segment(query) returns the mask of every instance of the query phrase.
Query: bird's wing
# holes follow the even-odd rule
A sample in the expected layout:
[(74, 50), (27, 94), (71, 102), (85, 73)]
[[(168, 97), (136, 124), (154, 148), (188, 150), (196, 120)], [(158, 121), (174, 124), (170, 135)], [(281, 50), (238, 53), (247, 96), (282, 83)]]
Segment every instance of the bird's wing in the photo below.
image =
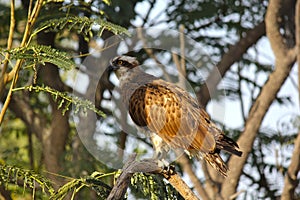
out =
[(132, 95), (129, 102), (129, 112), (134, 122), (139, 126), (147, 126), (147, 128), (156, 133), (173, 148), (193, 149), (208, 152), (214, 151), (216, 144), (214, 137), (211, 133), (208, 132), (209, 119), (207, 114), (202, 112), (195, 99), (191, 97), (189, 93), (174, 85), (161, 80), (155, 80), (150, 83), (138, 87)]

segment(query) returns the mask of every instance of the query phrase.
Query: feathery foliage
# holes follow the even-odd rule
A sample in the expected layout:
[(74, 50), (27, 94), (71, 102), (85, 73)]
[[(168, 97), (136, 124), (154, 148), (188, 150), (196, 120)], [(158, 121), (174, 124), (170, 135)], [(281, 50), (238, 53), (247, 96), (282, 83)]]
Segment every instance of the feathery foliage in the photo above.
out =
[(46, 21), (39, 26), (41, 27), (37, 29), (33, 34), (37, 34), (39, 32), (43, 30), (58, 32), (64, 29), (66, 29), (70, 31), (73, 30), (77, 31), (77, 33), (83, 35), (85, 38), (85, 40), (88, 40), (94, 36), (93, 31), (93, 29), (98, 31), (98, 32), (97, 36), (101, 36), (104, 30), (108, 30), (117, 35), (118, 34), (125, 34), (129, 35), (129, 32), (124, 28), (118, 25), (109, 22), (103, 19), (97, 18), (96, 19), (92, 18), (85, 17), (79, 16), (65, 16), (67, 17), (63, 17), (55, 19), (51, 19)]
[(45, 64), (45, 62), (51, 63), (64, 70), (69, 70), (73, 68), (74, 68), (75, 64), (71, 57), (68, 53), (60, 51), (49, 46), (41, 45), (30, 45), (32, 46), (15, 48), (14, 49), (7, 51), (11, 56), (11, 59), (25, 59), (26, 65), (29, 66), (35, 66), (38, 64)]
[(48, 179), (47, 179), (31, 170), (29, 170), (14, 166), (2, 165), (0, 165), (0, 185), (14, 184), (17, 185), (23, 184), (24, 191), (27, 187), (33, 189), (33, 198), (34, 196), (35, 190), (40, 188), (41, 189), (43, 193), (49, 193), (50, 195), (54, 194), (54, 190)]
[(58, 109), (62, 108), (62, 114), (64, 115), (70, 108), (71, 104), (75, 105), (74, 106), (74, 112), (77, 113), (81, 110), (85, 113), (88, 109), (96, 113), (100, 116), (105, 117), (105, 115), (102, 111), (98, 110), (92, 102), (88, 100), (84, 100), (79, 98), (79, 97), (72, 95), (66, 92), (61, 92), (54, 89), (48, 86), (35, 86), (29, 85), (31, 86), (26, 86), (13, 89), (14, 92), (21, 90), (25, 90), (37, 92), (45, 92), (51, 94), (53, 98), (57, 103), (58, 101)]
[(82, 178), (74, 179), (63, 186), (54, 194), (49, 199), (62, 200), (70, 191), (74, 191), (72, 193), (72, 198), (70, 199), (73, 199), (76, 193), (77, 193), (84, 187), (93, 188), (91, 189), (95, 190), (100, 199), (104, 199), (108, 196), (111, 189), (112, 188), (105, 183), (104, 182), (100, 180), (105, 177), (115, 175), (115, 173), (113, 173), (103, 174), (98, 172), (94, 172), (89, 176), (85, 178)]
[(140, 192), (146, 197), (153, 200), (163, 199), (167, 200), (168, 199), (183, 199), (177, 191), (169, 184), (164, 181), (162, 177), (159, 177), (159, 175), (140, 173), (135, 173), (131, 179), (131, 184), (133, 187), (133, 189)]

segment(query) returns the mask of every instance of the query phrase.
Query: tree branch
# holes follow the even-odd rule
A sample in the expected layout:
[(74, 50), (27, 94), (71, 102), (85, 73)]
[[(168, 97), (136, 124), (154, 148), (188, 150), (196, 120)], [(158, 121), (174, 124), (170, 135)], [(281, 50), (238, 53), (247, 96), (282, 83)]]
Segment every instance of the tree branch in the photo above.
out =
[[(49, 103), (51, 107), (51, 120), (49, 124), (47, 124), (47, 128), (42, 134), (43, 153), (44, 162), (46, 170), (53, 173), (58, 173), (63, 169), (62, 160), (61, 158), (65, 150), (65, 147), (70, 129), (69, 119), (69, 115), (70, 111), (68, 111), (63, 115), (61, 110), (58, 104), (51, 95), (48, 95)], [(46, 64), (38, 69), (38, 80), (40, 80), (46, 85), (56, 90), (61, 91), (70, 91), (70, 88), (64, 84), (60, 77), (58, 67), (53, 64), (49, 63), (44, 63)], [(51, 46), (55, 46), (55, 39), (56, 33), (50, 32), (40, 32), (37, 36), (38, 44)], [(50, 173), (48, 176), (54, 183), (55, 181), (54, 187), (57, 189), (59, 186), (64, 184), (61, 178), (57, 177)]]
[[(9, 35), (7, 41), (7, 50), (10, 50), (12, 46), (13, 38), (15, 27), (15, 2), (16, 1), (12, 0), (10, 2), (11, 9), (10, 14), (10, 24)], [(5, 90), (5, 86), (8, 82), (7, 71), (10, 55), (9, 53), (6, 53), (5, 58), (3, 62), (3, 67), (1, 72), (0, 81), (0, 98), (1, 98)]]
[[(177, 156), (181, 155), (177, 161), (181, 166), (183, 170), (189, 177), (193, 184), (195, 189), (199, 195), (200, 195), (203, 200), (209, 200), (209, 197), (207, 193), (204, 189), (201, 183), (192, 168), (192, 166), (187, 157), (187, 156), (180, 151), (176, 151)], [(176, 53), (172, 52), (172, 58), (179, 73), (179, 79), (178, 83), (180, 87), (186, 90), (186, 82), (185, 84), (186, 79), (186, 75), (185, 54), (185, 50), (184, 31), (184, 27), (182, 24), (179, 28), (180, 36), (180, 44), (181, 58), (180, 62), (178, 56)]]
[(1, 196), (0, 197), (2, 196), (5, 200), (12, 200), (11, 193), (11, 192), (6, 189), (2, 184), (0, 187), (0, 192)]
[(282, 36), (280, 34), (279, 29), (274, 29), (274, 27), (279, 27), (278, 22), (279, 11), (280, 5), (279, 7), (280, 1), (276, 0), (271, 0), (267, 11), (266, 18), (266, 30), (273, 50), (276, 57), (275, 69), (270, 75), (268, 80), (263, 87), (255, 102), (251, 108), (249, 114), (248, 118), (246, 122), (245, 128), (238, 141), (240, 147), (243, 152), (242, 158), (235, 157), (231, 157), (228, 165), (231, 170), (229, 171), (227, 180), (223, 183), (222, 192), (222, 196), (225, 198), (230, 198), (231, 195), (235, 193), (243, 168), (247, 160), (248, 156), (251, 151), (253, 144), (258, 132), (260, 126), (265, 115), (280, 89), (283, 84), (288, 76), (294, 63), (296, 58), (296, 54), (294, 50), (290, 50), (283, 46), (282, 40)]
[(44, 133), (46, 126), (46, 120), (43, 116), (38, 114), (37, 112), (36, 114), (30, 105), (27, 99), (26, 91), (25, 93), (24, 91), (22, 95), (14, 94), (9, 105), (9, 109), (19, 118), (23, 121), (30, 130), (31, 132), (36, 134), (37, 138), (42, 139), (42, 134)]
[(196, 196), (189, 187), (175, 171), (174, 172), (174, 173), (170, 175), (171, 174), (166, 173), (162, 173), (162, 174), (170, 183), (181, 195), (184, 199), (191, 200), (198, 200), (198, 198)]
[(200, 196), (202, 200), (208, 200), (210, 199), (206, 191), (203, 187), (201, 183), (193, 170), (190, 162), (189, 161), (189, 160), (185, 154), (184, 154), (176, 161), (178, 161), (182, 168), (184, 172), (188, 175), (190, 179), (193, 184), (196, 191)]
[(161, 169), (157, 164), (157, 160), (149, 159), (150, 160), (137, 161), (135, 160), (136, 156), (137, 155), (132, 155), (125, 164), (122, 170), (122, 172), (113, 188), (108, 197), (107, 200), (116, 200), (123, 199), (124, 196), (127, 190), (131, 178), (133, 174), (137, 172), (150, 173), (159, 173), (164, 176), (177, 191), (186, 199), (192, 200), (196, 200), (198, 199), (188, 186), (175, 171), (171, 174)]
[(295, 189), (299, 183), (299, 180), (297, 180), (297, 175), (300, 169), (300, 131), (295, 141), (293, 154), (292, 155), (291, 162), (288, 168), (288, 170), (285, 176), (283, 192), (282, 193), (281, 200), (283, 200), (296, 199), (296, 197), (294, 195), (294, 193)]
[(211, 72), (209, 76), (206, 80), (204, 85), (201, 86), (200, 90), (197, 94), (197, 97), (202, 106), (205, 107), (211, 98), (211, 97), (214, 93), (218, 84), (224, 76), (225, 74), (236, 61), (240, 60), (243, 54), (264, 35), (265, 35), (266, 30), (265, 29), (265, 22), (263, 21), (255, 27), (247, 32), (246, 33), (245, 37), (241, 38), (237, 43), (229, 48), (228, 52), (223, 55), (221, 60)]
[(296, 8), (295, 21), (295, 29), (296, 29), (295, 33), (296, 41), (297, 55), (298, 71), (298, 88), (299, 102), (300, 105), (300, 1), (298, 0), (296, 4)]
[[(6, 99), (4, 102), (2, 109), (0, 113), (0, 126), (2, 122), (6, 111), (9, 105), (11, 99), (12, 93), (12, 91), (15, 86), (18, 79), (19, 71), (21, 68), (22, 64), (24, 60), (23, 59), (19, 59), (16, 63), (12, 70), (8, 73), (10, 74), (5, 74), (5, 78), (4, 85), (0, 84), (0, 87), (3, 86), (4, 87), (6, 83), (12, 80)], [(43, 4), (43, 0), (39, 0), (35, 2), (35, 6), (30, 16), (28, 17), (24, 32), (22, 41), (19, 47), (23, 47), (27, 46), (30, 41), (30, 35), (32, 28), (33, 28), (40, 10), (41, 10)], [(0, 88), (0, 92), (1, 92), (1, 88)]]

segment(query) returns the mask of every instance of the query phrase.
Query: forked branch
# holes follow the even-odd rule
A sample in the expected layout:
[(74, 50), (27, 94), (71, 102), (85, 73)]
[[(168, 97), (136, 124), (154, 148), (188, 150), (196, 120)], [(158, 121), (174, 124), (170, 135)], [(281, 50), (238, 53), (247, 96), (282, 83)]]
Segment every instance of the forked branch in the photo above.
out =
[(258, 132), (263, 119), (273, 101), (289, 74), (296, 59), (296, 51), (293, 49), (288, 49), (283, 42), (283, 39), (279, 28), (280, 6), (283, 2), (279, 0), (270, 0), (266, 16), (266, 31), (276, 58), (275, 70), (270, 75), (268, 80), (263, 87), (260, 93), (251, 108), (249, 114), (244, 130), (238, 141), (238, 143), (243, 153), (242, 158), (235, 157), (231, 157), (228, 165), (231, 170), (228, 175), (227, 180), (223, 183), (222, 192), (222, 196), (227, 199), (236, 192), (236, 190), (243, 168), (252, 149), (253, 144)]

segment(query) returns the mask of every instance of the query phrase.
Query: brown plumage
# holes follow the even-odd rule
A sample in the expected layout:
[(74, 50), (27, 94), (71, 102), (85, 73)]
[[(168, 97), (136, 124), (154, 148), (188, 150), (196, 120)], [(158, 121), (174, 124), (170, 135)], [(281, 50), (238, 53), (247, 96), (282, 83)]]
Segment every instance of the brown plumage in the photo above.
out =
[(199, 106), (197, 102), (190, 94), (174, 84), (165, 81), (144, 72), (136, 66), (140, 65), (135, 58), (127, 56), (118, 56), (111, 61), (110, 69), (114, 70), (120, 81), (120, 86), (122, 98), (128, 109), (131, 117), (137, 126), (155, 133), (166, 143), (173, 149), (180, 148), (186, 150), (192, 155), (199, 157), (203, 157), (207, 162), (224, 176), (226, 176), (228, 169), (219, 154), (221, 149), (233, 154), (241, 156), (242, 152), (239, 149), (238, 145), (231, 139), (225, 136), (210, 119), (207, 113)]

